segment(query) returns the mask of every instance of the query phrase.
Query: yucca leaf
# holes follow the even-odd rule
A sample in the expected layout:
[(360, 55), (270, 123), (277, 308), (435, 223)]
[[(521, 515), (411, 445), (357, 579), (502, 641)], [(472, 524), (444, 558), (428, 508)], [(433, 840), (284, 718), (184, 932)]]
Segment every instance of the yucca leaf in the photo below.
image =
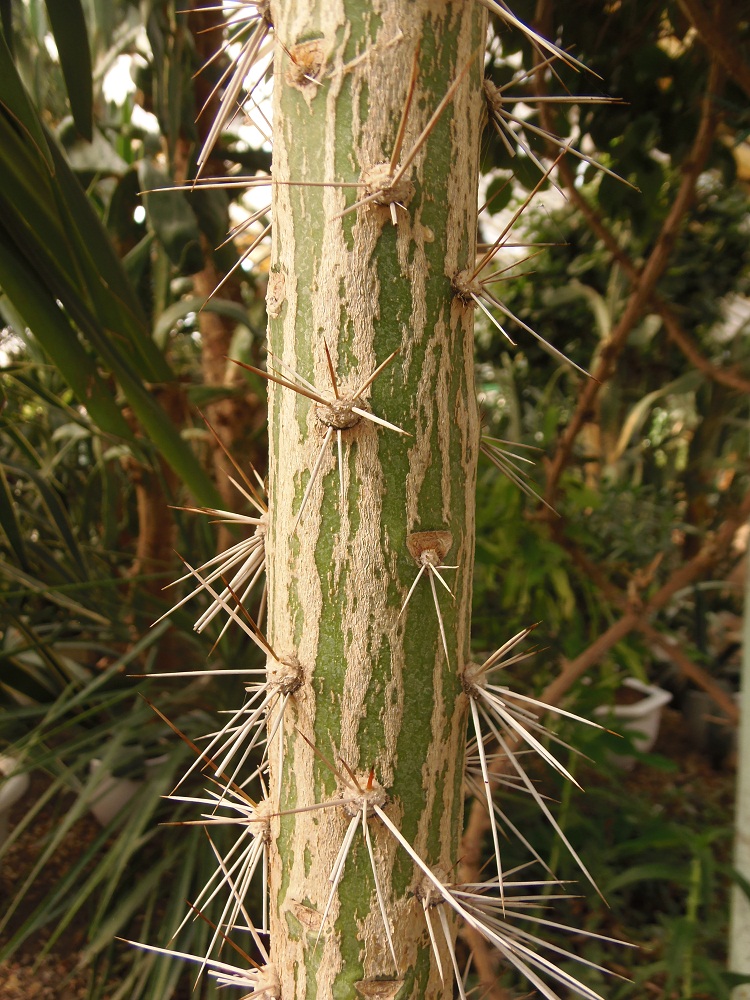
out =
[[(5, 928), (42, 870), (55, 853), (73, 826), (87, 811), (86, 804), (80, 797), (54, 827), (54, 831), (45, 848), (28, 874), (14, 899), (7, 908), (0, 927)], [(58, 913), (66, 901), (59, 900), (59, 892), (51, 894), (14, 932), (0, 953), (0, 961), (37, 930), (43, 926)], [(92, 851), (103, 844), (106, 839), (103, 831), (87, 850)], [(88, 852), (84, 852), (73, 869), (75, 871), (85, 863)]]
[(12, 5), (12, 0), (0, 0), (0, 29), (5, 38), (6, 43), (11, 56), (13, 52), (13, 44)]
[(17, 426), (6, 420), (0, 423), (4, 434), (8, 440), (13, 442), (18, 449), (20, 453), (30, 460), (37, 467), (41, 467), (41, 460), (38, 453)]
[(72, 115), (78, 132), (87, 140), (91, 141), (93, 130), (93, 92), (92, 63), (87, 28), (80, 0), (46, 0), (47, 15), (54, 38), (67, 91)]
[(2, 207), (0, 218), (14, 248), (32, 250), (40, 255), (40, 261), (56, 278), (56, 286), (49, 290), (57, 292), (57, 284), (63, 289), (82, 287), (70, 230), (71, 220), (65, 215), (60, 217), (53, 193), (56, 179), (26, 134), (17, 129), (6, 113), (0, 113), (0, 182), (0, 203)]
[(10, 49), (4, 35), (0, 34), (0, 105), (5, 109), (12, 119), (23, 131), (36, 149), (39, 155), (44, 161), (49, 172), (54, 173), (54, 166), (41, 123), (28, 95), (17, 73)]
[[(109, 946), (134, 914), (142, 912), (145, 902), (151, 893), (158, 892), (163, 885), (164, 876), (174, 864), (174, 857), (167, 854), (144, 871), (139, 871), (138, 879), (121, 882), (117, 887), (118, 893), (116, 905), (100, 916), (98, 920), (90, 921), (90, 930), (93, 934), (79, 959), (88, 964), (93, 961), (97, 954)], [(180, 844), (180, 855), (184, 858), (184, 844)]]
[[(206, 853), (206, 840), (203, 829), (194, 827), (188, 831), (186, 827), (180, 840), (181, 849), (184, 853), (184, 859), (175, 872), (160, 934), (161, 941), (165, 943), (173, 929), (179, 925), (185, 914), (186, 900), (196, 897), (196, 888), (205, 884), (212, 872), (210, 855)], [(158, 964), (153, 979), (151, 996), (156, 1000), (164, 995), (184, 971), (178, 962), (166, 961)], [(198, 919), (182, 932), (181, 942), (190, 941), (190, 948), (198, 954), (206, 954), (210, 928), (205, 921)], [(204, 997), (220, 995), (210, 981), (204, 981)]]
[[(20, 364), (11, 369), (6, 369), (5, 373), (11, 377), (37, 399), (43, 401), (49, 409), (59, 411), (64, 414), (67, 420), (75, 423), (90, 433), (95, 430), (95, 423), (79, 410), (69, 405), (55, 392), (50, 389), (38, 378), (33, 364)], [(33, 456), (33, 463), (36, 468), (43, 468), (43, 461), (41, 457), (27, 442), (21, 443), (22, 436), (20, 435), (14, 439), (22, 452), (28, 456)], [(0, 310), (3, 303), (0, 299)]]
[(88, 570), (63, 503), (55, 491), (51, 489), (44, 477), (34, 470), (29, 468), (23, 468), (7, 463), (4, 468), (18, 477), (30, 479), (34, 484), (50, 518), (66, 548), (67, 553), (75, 564), (82, 579), (88, 579)]
[(27, 325), (32, 331), (100, 429), (106, 433), (133, 440), (131, 431), (114, 399), (111, 389), (100, 376), (95, 361), (80, 343), (75, 330), (43, 282), (25, 266), (26, 262), (18, 255), (7, 235), (0, 226), (0, 283)]
[[(102, 922), (112, 895), (121, 884), (127, 866), (156, 834), (153, 817), (160, 803), (162, 794), (167, 788), (167, 783), (163, 779), (161, 783), (149, 781), (143, 784), (134, 797), (110, 822), (105, 830), (111, 835), (116, 832), (116, 837), (97, 861), (87, 878), (74, 882), (74, 893), (66, 892), (67, 904), (64, 917), (59, 921), (44, 947), (44, 951), (49, 951), (80, 909), (96, 895), (97, 911), (91, 922), (91, 927), (98, 927)], [(133, 905), (141, 904), (144, 896), (136, 891), (136, 901)], [(96, 796), (85, 796), (90, 803)], [(166, 859), (163, 866), (166, 868), (170, 859)], [(131, 915), (132, 911), (125, 914), (125, 919)], [(160, 768), (164, 777), (166, 769)], [(150, 827), (150, 832), (143, 833)]]
[(109, 620), (92, 609), (88, 608), (68, 597), (63, 593), (59, 593), (53, 585), (46, 583), (23, 571), (4, 562), (0, 562), (0, 573), (15, 582), (22, 584), (27, 591), (44, 597), (65, 610), (72, 612), (76, 616), (80, 616), (101, 625), (108, 626)]
[[(93, 365), (71, 330), (74, 323), (118, 381), (134, 413), (154, 446), (203, 505), (217, 505), (218, 493), (185, 441), (145, 383), (169, 383), (175, 381), (169, 366), (151, 338), (141, 306), (103, 226), (56, 144), (44, 138), (43, 128), (24, 91), (6, 48), (0, 52), (0, 103), (26, 117), (25, 134), (19, 134), (6, 115), (0, 115), (0, 214), (5, 226), (4, 252), (0, 261), (0, 284), (35, 334), (52, 342), (55, 353), (49, 352), (85, 403)], [(40, 132), (53, 165), (54, 183), (36, 142), (29, 142), (32, 124)], [(66, 349), (77, 356), (76, 361), (85, 362), (86, 379), (82, 381), (65, 355)], [(34, 309), (33, 296), (39, 287), (45, 288), (44, 309)], [(51, 312), (59, 299), (68, 315), (62, 321)], [(23, 310), (14, 296), (23, 298)], [(110, 407), (109, 422), (115, 420)]]
[(0, 465), (0, 524), (17, 559), (24, 570), (29, 570), (23, 536), (16, 515), (15, 506), (2, 465)]
[[(158, 624), (146, 633), (124, 654), (115, 660), (103, 671), (92, 676), (88, 683), (75, 692), (67, 692), (48, 711), (45, 718), (45, 733), (48, 737), (55, 734), (50, 729), (51, 725), (59, 723), (62, 734), (67, 724), (67, 717), (74, 711), (78, 719), (85, 717), (86, 705), (94, 702), (96, 712), (106, 708), (111, 708), (123, 698), (131, 698), (136, 694), (137, 686), (128, 678), (128, 684), (132, 683), (134, 687), (107, 693), (107, 685), (114, 680), (121, 677), (132, 662), (139, 660), (142, 655), (161, 638), (171, 625), (166, 621)], [(99, 697), (113, 701), (94, 701), (98, 691), (103, 692)]]
[(143, 201), (149, 223), (162, 245), (169, 259), (181, 274), (191, 274), (201, 270), (205, 264), (201, 247), (201, 232), (194, 212), (184, 191), (174, 189), (172, 180), (145, 158), (138, 162), (138, 172)]
[(108, 852), (108, 866), (100, 865), (97, 871), (92, 873), (88, 882), (91, 890), (97, 887), (97, 908), (91, 925), (96, 927), (103, 921), (111, 901), (121, 886), (126, 867), (138, 853), (144, 843), (155, 835), (153, 818), (173, 780), (177, 759), (183, 755), (181, 746), (176, 748), (172, 743), (170, 758), (148, 771), (148, 777), (137, 794), (137, 802), (131, 802), (130, 807), (119, 814), (117, 826), (120, 831), (116, 841)]
[(57, 214), (70, 225), (70, 237), (75, 253), (75, 260), (81, 272), (81, 284), (102, 327), (118, 338), (124, 338), (140, 360), (139, 368), (147, 381), (168, 381), (172, 376), (170, 368), (160, 351), (153, 344), (142, 307), (103, 226), (92, 205), (56, 144), (50, 143), (56, 171), (56, 183), (53, 189)]
[[(0, 651), (0, 690), (14, 692), (35, 703), (45, 702), (55, 693), (30, 672), (26, 664), (16, 664), (12, 654)], [(4, 726), (8, 726), (16, 716), (4, 710)]]
[(163, 311), (156, 323), (154, 329), (154, 341), (164, 349), (167, 345), (169, 335), (179, 321), (192, 313), (205, 312), (215, 313), (226, 317), (238, 324), (249, 325), (249, 321), (246, 309), (239, 303), (226, 299), (214, 297), (206, 300), (199, 296), (191, 296), (174, 303)]

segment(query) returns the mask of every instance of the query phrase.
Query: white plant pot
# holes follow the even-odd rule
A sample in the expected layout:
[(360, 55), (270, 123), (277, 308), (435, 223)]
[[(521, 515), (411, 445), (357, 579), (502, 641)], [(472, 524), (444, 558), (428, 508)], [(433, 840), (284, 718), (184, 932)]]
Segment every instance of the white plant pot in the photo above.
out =
[[(641, 753), (648, 753), (654, 746), (659, 730), (663, 708), (672, 700), (672, 694), (658, 686), (646, 684), (635, 678), (629, 677), (624, 680), (622, 686), (635, 691), (641, 695), (639, 700), (631, 704), (617, 705), (602, 705), (594, 711), (600, 719), (610, 719), (615, 730), (618, 722), (631, 733), (634, 747)], [(628, 755), (617, 755), (612, 758), (616, 764), (624, 769), (630, 769), (635, 762), (633, 757)]]
[(0, 846), (4, 843), (8, 836), (10, 811), (17, 801), (25, 794), (28, 789), (30, 781), (28, 773), (12, 774), (18, 765), (17, 759), (6, 756), (0, 756)]

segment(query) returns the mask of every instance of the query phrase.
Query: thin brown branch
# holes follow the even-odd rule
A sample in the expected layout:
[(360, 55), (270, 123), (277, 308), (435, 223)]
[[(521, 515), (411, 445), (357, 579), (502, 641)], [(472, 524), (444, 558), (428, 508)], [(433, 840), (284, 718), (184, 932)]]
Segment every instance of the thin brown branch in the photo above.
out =
[(461, 936), (469, 947), (472, 957), (473, 966), (479, 980), (480, 989), (479, 996), (486, 1000), (513, 1000), (513, 995), (498, 983), (497, 973), (499, 953), (477, 930), (467, 925), (461, 931)]
[[(649, 642), (663, 651), (684, 676), (691, 680), (708, 694), (732, 723), (736, 725), (739, 720), (739, 712), (736, 704), (723, 688), (703, 669), (690, 658), (675, 638), (666, 636), (644, 619), (639, 619), (636, 628)], [(558, 527), (554, 537), (569, 553), (578, 566), (602, 591), (610, 602), (626, 613), (639, 608), (637, 590), (650, 582), (660, 558), (656, 559), (649, 567), (634, 574), (632, 580), (633, 588), (628, 587), (628, 594), (624, 593), (607, 578), (596, 564), (592, 562)]]
[(642, 612), (632, 610), (627, 612), (596, 639), (591, 645), (572, 661), (565, 661), (561, 672), (544, 690), (539, 700), (552, 705), (559, 703), (571, 687), (590, 669), (602, 660), (611, 649), (637, 627)]
[[(709, 379), (739, 392), (750, 393), (750, 381), (735, 371), (718, 367), (706, 359), (680, 324), (667, 302), (655, 293), (650, 298), (650, 305), (662, 319), (668, 336), (692, 365)], [(628, 254), (620, 247), (615, 237), (598, 212), (575, 185), (573, 172), (564, 160), (559, 167), (559, 174), (565, 185), (568, 198), (583, 215), (592, 231), (602, 242), (634, 286), (640, 281), (640, 273)], [(546, 128), (550, 130), (550, 108), (539, 107)]]
[[(677, 569), (654, 595), (640, 607), (632, 607), (574, 660), (566, 662), (557, 678), (549, 684), (540, 697), (540, 701), (552, 706), (558, 705), (573, 684), (606, 655), (610, 649), (635, 629), (641, 630), (642, 624), (648, 626), (650, 617), (665, 607), (674, 596), (698, 580), (706, 578), (715, 565), (727, 556), (737, 531), (750, 518), (750, 492), (741, 504), (728, 516), (717, 531), (706, 538), (698, 553), (690, 560)], [(482, 848), (491, 824), (485, 802), (476, 797), (471, 806), (462, 843), (462, 876), (465, 881), (479, 881), (482, 863)], [(495, 782), (505, 771), (505, 762), (498, 758), (491, 770)]]
[(736, 726), (739, 722), (739, 710), (737, 705), (730, 695), (704, 670), (695, 663), (684, 651), (676, 640), (663, 634), (647, 622), (639, 622), (638, 629), (648, 641), (663, 651), (678, 668), (683, 675), (687, 677), (708, 694), (732, 724)]
[(701, 119), (691, 151), (683, 166), (683, 177), (677, 194), (648, 259), (629, 298), (622, 316), (602, 348), (592, 378), (582, 388), (575, 411), (558, 444), (547, 470), (546, 501), (553, 506), (560, 477), (569, 460), (578, 435), (588, 418), (601, 387), (613, 374), (617, 360), (632, 330), (652, 297), (657, 282), (666, 268), (685, 214), (693, 198), (697, 179), (704, 166), (714, 139), (717, 123), (716, 99), (724, 74), (714, 62), (709, 70), (706, 92), (703, 99)]
[(625, 614), (605, 632), (586, 650), (574, 660), (567, 663), (558, 677), (550, 683), (539, 699), (550, 705), (557, 705), (573, 684), (610, 649), (630, 632), (668, 604), (675, 594), (701, 579), (705, 579), (712, 568), (727, 554), (737, 531), (747, 520), (750, 515), (750, 493), (741, 504), (722, 524), (716, 532), (708, 536), (696, 555), (677, 569), (655, 594), (639, 608), (635, 608)]
[(734, 35), (726, 21), (722, 24), (714, 9), (706, 10), (701, 0), (678, 0), (680, 6), (713, 57), (720, 62), (726, 72), (742, 89), (750, 99), (750, 66), (744, 59), (741, 53), (733, 43)]
[(667, 305), (661, 300), (654, 297), (653, 302), (664, 323), (668, 337), (681, 351), (689, 362), (698, 370), (712, 380), (731, 389), (744, 393), (750, 393), (750, 381), (735, 371), (718, 367), (714, 365), (703, 356), (687, 333), (681, 326)]

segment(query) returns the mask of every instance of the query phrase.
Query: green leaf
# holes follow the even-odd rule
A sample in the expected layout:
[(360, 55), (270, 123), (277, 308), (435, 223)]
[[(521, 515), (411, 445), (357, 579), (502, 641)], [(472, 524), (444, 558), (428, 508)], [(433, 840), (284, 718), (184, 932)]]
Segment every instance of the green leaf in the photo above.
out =
[(660, 398), (666, 395), (688, 392), (695, 390), (704, 378), (700, 373), (694, 370), (690, 370), (676, 379), (643, 396), (631, 410), (623, 425), (615, 448), (610, 460), (614, 462), (621, 457), (633, 436), (642, 426), (654, 403)]
[(240, 398), (246, 396), (246, 386), (239, 382), (237, 385), (231, 386), (224, 385), (214, 386), (198, 384), (187, 387), (187, 396), (193, 406), (200, 410), (204, 410), (211, 405), (225, 399)]
[(17, 583), (22, 584), (27, 591), (42, 596), (77, 617), (82, 617), (105, 627), (109, 626), (109, 620), (95, 611), (88, 608), (68, 597), (54, 586), (39, 580), (6, 562), (0, 562), (0, 574)]
[[(56, 690), (44, 682), (46, 678), (39, 678), (23, 664), (18, 662), (8, 654), (0, 652), (0, 665), (2, 669), (2, 679), (0, 686), (6, 692), (14, 692), (22, 697), (24, 701), (35, 703), (43, 703), (48, 701), (56, 695)], [(7, 708), (4, 712), (6, 725), (8, 720)]]
[[(22, 693), (27, 693), (27, 685), (40, 684), (46, 692), (39, 700), (46, 706), (60, 696), (61, 691), (67, 690), (80, 681), (80, 667), (69, 659), (59, 656), (50, 644), (39, 638), (38, 633), (21, 619), (12, 614), (8, 616), (10, 626), (5, 636), (3, 657), (15, 666), (16, 690)], [(3, 680), (10, 685), (10, 679), (3, 670)]]
[(77, 179), (68, 166), (63, 155), (55, 144), (51, 144), (56, 171), (57, 184), (53, 189), (57, 204), (57, 215), (70, 226), (76, 266), (81, 269), (83, 287), (88, 294), (98, 322), (95, 326), (128, 341), (144, 364), (143, 377), (149, 381), (168, 381), (172, 373), (166, 361), (153, 343), (142, 306), (109, 239), (108, 234)]
[[(150, 381), (167, 381), (172, 374), (162, 355), (153, 345), (141, 305), (97, 215), (54, 140), (50, 138), (47, 146), (54, 164), (54, 180), (49, 174), (36, 149), (21, 137), (4, 116), (0, 116), (0, 144), (5, 154), (0, 160), (0, 214), (13, 247), (25, 254), (29, 266), (47, 285), (48, 293), (61, 301), (74, 321), (90, 334), (103, 334), (107, 330), (130, 343), (125, 353), (143, 361), (143, 377)], [(100, 336), (105, 349), (112, 338)]]
[(49, 148), (40, 121), (16, 70), (11, 53), (4, 35), (0, 35), (0, 105), (28, 137), (44, 161), (49, 172), (53, 174), (54, 168)]
[(170, 189), (174, 182), (147, 159), (139, 161), (138, 168), (144, 206), (149, 224), (163, 246), (169, 259), (182, 274), (193, 274), (203, 269), (204, 261), (201, 246), (201, 232), (195, 215), (183, 191)]
[[(118, 891), (117, 905), (113, 907), (96, 922), (89, 925), (89, 932), (92, 936), (80, 959), (88, 964), (93, 960), (99, 952), (103, 951), (122, 930), (133, 915), (142, 912), (144, 902), (151, 893), (164, 885), (163, 878), (174, 863), (174, 859), (167, 855), (152, 865), (136, 879), (119, 886)], [(80, 900), (79, 906), (86, 902), (85, 897)]]
[(76, 565), (81, 579), (88, 580), (88, 571), (64, 506), (56, 492), (49, 487), (44, 477), (32, 469), (18, 467), (8, 463), (4, 467), (12, 473), (21, 478), (27, 478), (33, 481), (49, 516), (66, 548), (67, 553)]
[[(512, 168), (514, 180), (524, 187), (528, 191), (533, 190), (540, 181), (541, 177), (540, 170), (529, 157), (523, 154), (517, 154), (512, 161)], [(539, 190), (545, 190), (548, 186), (548, 181), (545, 181)]]
[[(77, 409), (69, 405), (53, 392), (36, 377), (33, 366), (20, 366), (8, 374), (12, 375), (13, 379), (53, 410), (57, 410), (69, 421), (76, 423), (82, 431), (93, 433), (94, 423), (88, 416), (83, 414)], [(32, 458), (33, 463), (36, 468), (42, 468), (43, 461), (19, 433), (16, 428), (7, 427), (8, 433), (14, 433), (14, 439), (21, 450)], [(2, 300), (0, 300), (0, 307), (2, 307)]]
[(507, 207), (513, 194), (513, 188), (512, 179), (507, 176), (498, 176), (489, 185), (486, 192), (486, 200), (487, 211), (492, 215), (500, 212)]
[(93, 126), (93, 92), (92, 63), (87, 28), (80, 0), (45, 0), (49, 22), (55, 40), (72, 113), (78, 131), (87, 140), (91, 141)]
[(662, 166), (656, 161), (649, 157), (643, 157), (639, 161), (635, 171), (635, 182), (646, 204), (656, 204), (658, 196), (664, 182), (664, 172)]
[(750, 882), (738, 869), (733, 869), (731, 874), (733, 880), (739, 887), (747, 900), (750, 901)]
[(645, 881), (664, 880), (680, 885), (686, 884), (688, 880), (688, 874), (684, 865), (677, 865), (665, 863), (655, 862), (633, 866), (612, 879), (606, 886), (607, 893), (611, 893), (636, 883)]
[(17, 559), (24, 570), (29, 570), (22, 533), (15, 512), (15, 506), (3, 468), (0, 464), (0, 524)]
[[(176, 755), (173, 749), (172, 757), (137, 790), (135, 796), (108, 824), (107, 830), (110, 834), (117, 833), (117, 837), (85, 880), (78, 879), (71, 887), (74, 891), (72, 895), (66, 893), (68, 901), (64, 914), (44, 947), (48, 950), (81, 908), (96, 892), (98, 911), (92, 921), (92, 927), (101, 925), (110, 898), (127, 865), (137, 854), (148, 838), (154, 836), (154, 823), (153, 816), (169, 786), (169, 779), (173, 778)], [(114, 763), (105, 756), (98, 771), (94, 771), (83, 796), (88, 804), (96, 799), (96, 785), (107, 777)], [(137, 891), (129, 915), (143, 902), (144, 895)], [(165, 869), (171, 859), (163, 858), (161, 864)], [(105, 879), (110, 885), (101, 886)], [(128, 731), (122, 726), (122, 735)]]
[[(0, 214), (7, 232), (0, 268), (0, 283), (38, 337), (54, 342), (54, 359), (87, 404), (92, 362), (72, 332), (71, 320), (116, 378), (149, 440), (203, 505), (216, 506), (220, 503), (217, 490), (146, 383), (175, 383), (171, 369), (150, 336), (139, 302), (97, 216), (54, 142), (49, 143), (56, 170), (54, 185), (40, 162), (38, 151), (23, 140), (0, 114), (0, 146), (7, 142), (6, 155), (0, 158)], [(76, 373), (76, 361), (85, 361), (86, 378)], [(43, 306), (43, 313), (32, 322), (31, 313)], [(56, 299), (62, 302), (69, 319), (57, 308)], [(13, 295), (7, 283), (12, 279), (16, 283)], [(23, 297), (24, 310), (13, 296)], [(75, 360), (64, 357), (68, 349)]]
[(0, 27), (5, 38), (9, 52), (13, 54), (13, 37), (12, 14), (12, 0), (0, 0)]
[(68, 117), (62, 121), (56, 131), (57, 138), (65, 150), (67, 160), (72, 170), (82, 179), (82, 183), (87, 184), (96, 177), (121, 177), (129, 171), (128, 164), (117, 152), (98, 127), (94, 129), (90, 140), (81, 136), (72, 118)]
[(151, 249), (156, 236), (151, 232), (147, 232), (128, 252), (123, 259), (122, 263), (130, 281), (136, 286), (142, 280), (151, 259)]
[(191, 206), (200, 227), (212, 247), (218, 248), (214, 251), (214, 258), (224, 271), (223, 262), (218, 259), (226, 255), (228, 271), (237, 261), (238, 255), (233, 241), (227, 241), (226, 237), (231, 225), (229, 214), (229, 199), (226, 190), (205, 188), (191, 192)]
[(132, 441), (133, 436), (113, 396), (111, 385), (107, 385), (100, 375), (95, 360), (82, 346), (74, 329), (42, 280), (30, 270), (14, 246), (12, 239), (0, 228), (0, 282), (4, 292), (73, 390), (97, 426), (104, 432)]
[(141, 200), (137, 170), (131, 167), (119, 177), (106, 207), (105, 216), (105, 222), (108, 232), (121, 244), (132, 246), (144, 236), (145, 228), (142, 223), (137, 223), (134, 218), (134, 213), (137, 207), (141, 205)]
[(198, 296), (192, 296), (176, 302), (163, 311), (154, 328), (154, 340), (162, 349), (166, 349), (170, 333), (180, 320), (191, 313), (208, 312), (219, 314), (233, 320), (238, 324), (248, 325), (247, 312), (243, 306), (230, 300), (218, 298), (211, 298), (206, 300)]
[(750, 983), (750, 974), (734, 972), (730, 971), (725, 973), (724, 974), (724, 978), (731, 989), (744, 984)]

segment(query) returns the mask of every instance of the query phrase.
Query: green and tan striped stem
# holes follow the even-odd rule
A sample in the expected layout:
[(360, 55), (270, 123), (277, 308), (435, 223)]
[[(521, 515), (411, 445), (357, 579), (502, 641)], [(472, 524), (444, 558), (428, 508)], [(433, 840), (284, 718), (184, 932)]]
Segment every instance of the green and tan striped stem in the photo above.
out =
[[(415, 866), (376, 816), (367, 821), (399, 969), (388, 945), (363, 829), (357, 830), (326, 921), (320, 922), (332, 887), (329, 878), (356, 805), (296, 811), (357, 794), (355, 782), (385, 799), (385, 811), (422, 859), (449, 878), (456, 860), (463, 815), (462, 790), (467, 703), (458, 674), (468, 657), (474, 533), (474, 494), (479, 435), (473, 380), (472, 309), (453, 293), (453, 278), (475, 261), (478, 160), (482, 122), (481, 80), (485, 20), (480, 6), (460, 0), (280, 0), (271, 5), (277, 43), (275, 59), (273, 252), (269, 288), (270, 367), (289, 382), (301, 375), (326, 400), (339, 396), (338, 414), (280, 384), (269, 384), (270, 454), (268, 551), (270, 644), (281, 658), (300, 663), (302, 682), (287, 705), (283, 727), (270, 746), (272, 800), (280, 806), (271, 831), (271, 959), (279, 974), (283, 1000), (380, 997), (437, 998), (450, 993), (450, 959), (444, 955), (444, 986), (427, 937)], [(414, 90), (398, 165), (407, 161), (421, 132), (458, 76), (462, 79), (393, 191), (372, 177), (394, 175), (390, 163), (412, 79)], [(403, 430), (405, 435), (357, 415), (346, 402), (394, 350), (400, 352), (352, 403)], [(453, 599), (427, 567), (404, 611), (404, 601), (424, 561), (458, 568), (438, 570), (454, 594)], [(330, 439), (300, 518), (299, 511), (326, 434)], [(433, 589), (440, 606), (448, 656), (440, 630)], [(342, 216), (359, 199), (367, 203)]]

